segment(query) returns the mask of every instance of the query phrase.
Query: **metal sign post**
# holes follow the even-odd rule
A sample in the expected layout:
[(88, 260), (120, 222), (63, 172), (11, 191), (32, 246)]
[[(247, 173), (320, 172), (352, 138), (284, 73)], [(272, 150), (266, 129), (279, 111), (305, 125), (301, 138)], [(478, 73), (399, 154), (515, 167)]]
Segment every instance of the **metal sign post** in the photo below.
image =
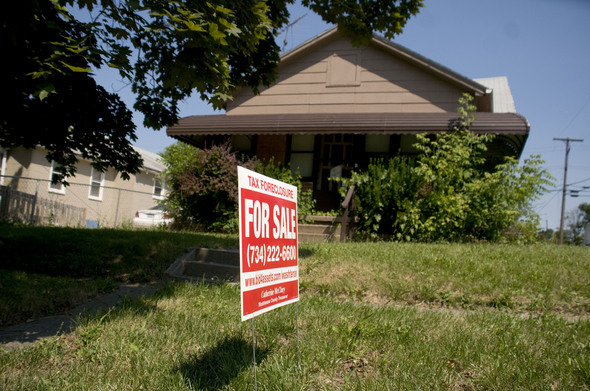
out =
[(253, 355), (253, 361), (254, 381), (254, 389), (257, 390), (257, 383), (256, 364), (256, 357), (255, 342), (254, 323), (254, 318), (251, 318), (252, 328), (252, 335)]

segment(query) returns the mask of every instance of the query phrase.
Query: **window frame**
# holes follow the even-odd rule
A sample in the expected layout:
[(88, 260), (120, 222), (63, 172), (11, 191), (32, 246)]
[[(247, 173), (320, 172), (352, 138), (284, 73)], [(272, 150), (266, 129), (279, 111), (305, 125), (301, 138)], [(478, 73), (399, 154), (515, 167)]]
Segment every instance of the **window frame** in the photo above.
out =
[[(97, 170), (93, 167), (91, 167), (90, 181), (88, 198), (92, 200), (99, 201), (103, 201), (103, 196), (105, 180), (105, 173)], [(92, 194), (93, 187), (95, 189), (98, 183), (98, 196)], [(99, 180), (95, 180), (95, 174), (97, 173), (101, 175)]]
[[(165, 198), (166, 190), (165, 184), (166, 184), (165, 180), (161, 178), (155, 177), (154, 178), (153, 182), (152, 197), (153, 199), (162, 200)], [(159, 194), (155, 193), (158, 188), (160, 189)], [(158, 183), (160, 184), (158, 187)]]
[[(312, 180), (315, 166), (315, 155), (316, 139), (315, 135), (304, 134), (291, 135), (289, 142), (289, 163), (291, 171), (294, 175), (298, 173), (301, 175), (303, 181), (308, 181)], [(297, 167), (294, 163), (294, 156), (302, 160), (299, 161), (306, 161), (309, 165), (309, 175), (306, 176), (304, 172), (299, 171), (300, 167)], [(311, 142), (307, 141), (297, 141), (297, 138), (304, 138), (310, 138)]]
[(2, 147), (0, 147), (0, 185), (4, 185), (4, 177), (6, 172), (7, 156), (7, 150)]
[(66, 191), (66, 188), (63, 182), (58, 182), (54, 183), (53, 180), (54, 175), (56, 175), (56, 166), (58, 166), (58, 164), (54, 161), (51, 162), (51, 163), (49, 179), (48, 187), (48, 191), (51, 193), (65, 195)]

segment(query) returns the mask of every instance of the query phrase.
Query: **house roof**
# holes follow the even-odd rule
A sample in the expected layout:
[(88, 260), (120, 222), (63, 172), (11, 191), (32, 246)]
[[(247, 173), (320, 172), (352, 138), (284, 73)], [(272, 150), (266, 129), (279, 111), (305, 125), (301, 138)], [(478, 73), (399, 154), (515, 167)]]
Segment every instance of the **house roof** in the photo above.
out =
[[(212, 115), (192, 116), (183, 118), (173, 127), (168, 129), (168, 134), (177, 139), (193, 145), (200, 145), (200, 136), (211, 135), (255, 135), (308, 134), (404, 134), (438, 133), (448, 131), (452, 125), (458, 121), (457, 113), (326, 113), (322, 114), (273, 114), (251, 115)], [(498, 136), (496, 143), (508, 149), (510, 154), (520, 156), (529, 133), (530, 126), (527, 119), (516, 113), (495, 113), (477, 112), (470, 128), (473, 132), (481, 134), (494, 134)]]
[(152, 172), (156, 174), (160, 174), (165, 168), (165, 166), (162, 162), (161, 157), (155, 153), (133, 146), (133, 147), (141, 156), (143, 160), (143, 164), (142, 168), (148, 172)]
[[(189, 141), (192, 135), (279, 134), (327, 134), (331, 133), (382, 134), (413, 134), (427, 132), (440, 132), (449, 130), (449, 126), (458, 120), (458, 113), (330, 113), (300, 114), (219, 115), (198, 115), (182, 118), (175, 126), (168, 129), (168, 135)], [(529, 123), (525, 118), (515, 113), (492, 113), (478, 112), (470, 130), (478, 133), (509, 134), (527, 135), (529, 131)]]

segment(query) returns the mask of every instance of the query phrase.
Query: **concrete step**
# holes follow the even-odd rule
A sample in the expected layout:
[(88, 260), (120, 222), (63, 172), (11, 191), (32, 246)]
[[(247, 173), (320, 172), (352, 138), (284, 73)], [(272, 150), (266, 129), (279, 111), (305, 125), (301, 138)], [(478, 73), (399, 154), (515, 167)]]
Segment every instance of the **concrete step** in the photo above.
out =
[(305, 224), (339, 224), (341, 220), (341, 216), (306, 216), (305, 219)]
[(299, 233), (299, 242), (308, 242), (306, 243), (315, 242), (328, 242), (337, 241), (338, 237), (321, 234), (303, 234)]
[(236, 250), (222, 250), (202, 248), (190, 248), (192, 249), (174, 262), (165, 272), (166, 277), (184, 280), (195, 280), (207, 282), (228, 281), (239, 281), (239, 275), (240, 271), (239, 264), (239, 252)]
[(239, 266), (236, 266), (219, 263), (205, 262), (185, 261), (183, 267), (183, 275), (185, 275), (206, 280), (239, 281), (240, 275), (240, 270)]
[(202, 248), (194, 248), (194, 254), (192, 257), (194, 261), (199, 262), (222, 264), (231, 265), (239, 268), (239, 250), (225, 250)]
[(299, 224), (298, 231), (299, 235), (304, 234), (319, 234), (330, 235), (334, 233), (337, 227), (333, 225), (319, 224)]
[(322, 242), (337, 241), (339, 232), (340, 217), (330, 216), (307, 216), (304, 223), (300, 223), (298, 227), (299, 242)]
[(327, 232), (322, 231), (320, 232), (315, 232), (312, 230), (303, 230), (299, 229), (298, 236), (299, 242), (331, 242), (339, 240), (339, 231), (335, 230), (331, 230)]

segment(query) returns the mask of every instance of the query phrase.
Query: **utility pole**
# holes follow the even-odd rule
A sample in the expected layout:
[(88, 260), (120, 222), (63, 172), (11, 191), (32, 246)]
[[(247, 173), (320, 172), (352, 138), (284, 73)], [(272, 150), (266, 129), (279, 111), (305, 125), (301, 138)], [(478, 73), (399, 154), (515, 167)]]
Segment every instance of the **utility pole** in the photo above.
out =
[(554, 138), (553, 141), (564, 141), (566, 144), (565, 160), (564, 173), (562, 196), (561, 216), (560, 221), (560, 244), (563, 244), (564, 234), (564, 223), (565, 205), (566, 193), (567, 179), (568, 157), (570, 149), (570, 142), (582, 142), (585, 140), (581, 139), (559, 138)]

